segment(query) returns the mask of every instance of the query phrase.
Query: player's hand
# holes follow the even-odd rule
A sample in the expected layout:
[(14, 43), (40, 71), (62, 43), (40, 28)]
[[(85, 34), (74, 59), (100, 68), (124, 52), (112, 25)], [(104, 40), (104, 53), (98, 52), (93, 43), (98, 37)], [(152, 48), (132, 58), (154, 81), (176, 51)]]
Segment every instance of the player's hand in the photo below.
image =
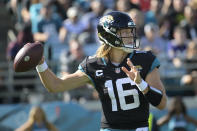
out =
[(133, 64), (130, 60), (128, 57), (127, 62), (128, 66), (129, 64), (130, 70), (129, 72), (125, 67), (122, 67), (122, 70), (126, 73), (129, 78), (130, 76), (130, 79), (134, 81), (136, 84), (140, 84), (142, 80), (141, 75), (140, 77), (140, 72), (138, 70)]

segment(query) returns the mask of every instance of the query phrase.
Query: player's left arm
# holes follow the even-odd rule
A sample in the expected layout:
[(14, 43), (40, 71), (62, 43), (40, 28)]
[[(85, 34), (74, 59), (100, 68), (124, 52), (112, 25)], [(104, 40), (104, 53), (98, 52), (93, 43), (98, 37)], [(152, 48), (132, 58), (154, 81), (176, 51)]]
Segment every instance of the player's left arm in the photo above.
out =
[[(156, 68), (148, 74), (145, 80), (147, 82), (150, 88), (149, 87), (149, 91), (151, 87), (152, 90), (154, 90), (154, 88), (160, 91), (161, 91), (162, 95), (160, 103), (156, 106), (159, 110), (160, 108), (160, 110), (165, 108), (167, 100), (166, 93), (165, 89), (162, 82), (160, 78), (160, 74), (159, 73), (158, 68)], [(149, 92), (148, 90), (147, 93)]]
[(165, 89), (160, 79), (160, 77), (159, 72), (157, 68), (155, 68), (150, 72), (148, 74), (145, 79), (146, 80), (143, 80), (136, 66), (134, 66), (130, 59), (127, 59), (127, 63), (130, 67), (130, 71), (128, 70), (124, 67), (122, 67), (122, 69), (127, 75), (129, 77), (136, 83), (136, 85), (139, 89), (144, 95), (151, 104), (159, 109), (163, 109), (165, 108), (167, 99)]

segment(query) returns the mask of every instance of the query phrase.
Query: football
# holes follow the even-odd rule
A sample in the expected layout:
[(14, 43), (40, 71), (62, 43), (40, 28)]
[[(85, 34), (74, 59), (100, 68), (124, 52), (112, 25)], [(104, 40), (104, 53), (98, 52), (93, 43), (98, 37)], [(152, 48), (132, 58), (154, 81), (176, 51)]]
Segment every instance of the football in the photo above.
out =
[(36, 67), (42, 58), (43, 54), (43, 46), (40, 42), (37, 42), (33, 43), (28, 43), (26, 44), (20, 49), (15, 58), (14, 61), (13, 67), (15, 72), (25, 72), (31, 70), (31, 69)]

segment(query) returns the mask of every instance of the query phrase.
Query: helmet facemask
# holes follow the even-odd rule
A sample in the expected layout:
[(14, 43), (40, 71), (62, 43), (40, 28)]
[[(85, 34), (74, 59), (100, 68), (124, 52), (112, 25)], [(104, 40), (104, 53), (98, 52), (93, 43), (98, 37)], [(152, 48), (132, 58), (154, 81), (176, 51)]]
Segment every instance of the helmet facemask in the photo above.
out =
[(121, 44), (120, 43), (120, 47), (117, 48), (120, 48), (126, 52), (131, 52), (135, 49), (139, 48), (139, 43), (137, 46), (136, 39), (137, 39), (136, 34), (136, 28), (134, 27), (130, 27), (132, 28), (127, 28), (119, 29), (116, 34), (117, 38), (119, 39)]

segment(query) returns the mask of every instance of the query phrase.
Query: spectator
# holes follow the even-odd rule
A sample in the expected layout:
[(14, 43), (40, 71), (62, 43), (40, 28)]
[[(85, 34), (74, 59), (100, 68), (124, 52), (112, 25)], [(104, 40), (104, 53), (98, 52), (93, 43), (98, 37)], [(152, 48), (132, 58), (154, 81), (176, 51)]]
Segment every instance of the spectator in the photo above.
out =
[(17, 40), (16, 41), (12, 41), (12, 42), (8, 44), (6, 56), (7, 58), (7, 60), (12, 61), (13, 61), (17, 53), (26, 43), (30, 42), (30, 43), (34, 41), (33, 38), (33, 34), (31, 32), (31, 26), (29, 25), (24, 25), (23, 29), (20, 31), (19, 32), (17, 36)]
[(171, 28), (171, 20), (169, 18), (170, 14), (171, 14), (173, 9), (172, 0), (163, 0), (162, 6), (160, 12), (160, 19), (158, 23), (160, 29), (159, 33), (162, 38), (167, 39), (167, 40), (172, 39)]
[(76, 69), (77, 69), (79, 64), (80, 64), (85, 57), (85, 55), (82, 47), (79, 42), (80, 41), (78, 41), (75, 39), (71, 39), (69, 43), (69, 51), (67, 52), (62, 52), (60, 59), (61, 65), (61, 69), (59, 69), (63, 72), (74, 73)]
[(159, 29), (158, 26), (152, 23), (150, 23), (146, 25), (145, 26), (144, 28), (145, 36), (141, 38), (141, 46), (142, 50), (146, 49), (147, 47), (151, 47), (152, 50), (155, 54), (160, 55), (164, 55), (166, 52), (166, 46), (165, 42), (158, 34)]
[(68, 18), (67, 14), (64, 12), (67, 12), (68, 8), (71, 7), (72, 1), (70, 0), (52, 0), (52, 5), (53, 3), (56, 12), (60, 17), (63, 21), (64, 20)]
[[(75, 72), (78, 67), (78, 66), (84, 59), (86, 57), (84, 52), (82, 46), (77, 39), (78, 38), (72, 38), (69, 43), (69, 52), (62, 52), (60, 59), (61, 68), (60, 71), (63, 74), (70, 74)], [(84, 102), (84, 100), (88, 100), (93, 99), (93, 89), (88, 87), (87, 85), (86, 85), (79, 88), (70, 91), (67, 93), (66, 91), (64, 95), (65, 95), (69, 95), (70, 99), (75, 101)]]
[[(191, 73), (183, 75), (181, 79), (181, 83), (183, 86), (187, 86), (192, 87), (192, 94), (190, 95), (197, 95), (197, 90), (195, 86), (197, 85), (197, 71), (192, 71)], [(191, 88), (190, 89), (191, 91)]]
[[(197, 61), (197, 42), (195, 41), (191, 41), (188, 46), (187, 50), (186, 61), (185, 59), (185, 64), (187, 71), (187, 73), (182, 76), (181, 80), (181, 84), (184, 86), (191, 86), (189, 87), (197, 85), (197, 71), (196, 73), (197, 67), (196, 65)], [(195, 90), (197, 90), (196, 88)]]
[(158, 21), (161, 19), (158, 17), (161, 17), (160, 12), (160, 1), (156, 0), (151, 0), (150, 4), (150, 8), (145, 14), (145, 24), (151, 23), (158, 24)]
[(38, 32), (38, 24), (41, 18), (40, 10), (42, 9), (43, 3), (42, 5), (42, 0), (31, 0), (31, 3), (29, 11), (31, 23), (32, 25), (32, 32), (33, 34), (37, 32)]
[(174, 83), (175, 81), (175, 85), (173, 86), (177, 86), (177, 84), (179, 88), (180, 84), (180, 77), (186, 73), (186, 69), (183, 65), (185, 57), (186, 59), (186, 54), (188, 43), (189, 42), (186, 38), (185, 34), (185, 30), (179, 26), (175, 28), (174, 33), (174, 39), (168, 42), (167, 45), (168, 60), (168, 71), (166, 72), (168, 77), (170, 77), (166, 79), (168, 79), (173, 76), (173, 81), (169, 81), (170, 83)]
[(170, 35), (170, 20), (169, 22), (168, 17), (164, 16), (166, 17), (161, 17), (161, 18), (158, 24), (159, 26), (159, 33), (160, 37), (161, 37), (166, 40), (169, 40), (171, 36)]
[(184, 13), (185, 19), (180, 22), (182, 23), (180, 23), (183, 28), (185, 29), (187, 38), (192, 40), (196, 40), (195, 39), (197, 40), (197, 24), (195, 21), (196, 17), (195, 11), (189, 6), (186, 6), (184, 9)]
[(161, 9), (161, 15), (163, 16), (167, 16), (171, 13), (172, 9), (172, 0), (163, 0), (163, 3)]
[(131, 8), (129, 0), (117, 0), (116, 5), (116, 9), (117, 11), (128, 12)]
[(16, 22), (15, 26), (16, 30), (20, 30), (22, 28), (23, 22), (21, 11), (24, 9), (25, 6), (26, 8), (28, 1), (22, 0), (10, 0), (10, 4), (11, 10), (14, 14), (16, 18)]
[(173, 39), (173, 34), (175, 27), (179, 25), (180, 23), (184, 18), (184, 7), (185, 5), (184, 0), (173, 0), (173, 6), (172, 11), (168, 14), (168, 18), (170, 21), (170, 38)]
[(116, 0), (102, 0), (103, 2), (104, 4), (105, 2), (105, 8), (110, 9), (114, 9), (115, 7)]
[(63, 43), (68, 43), (69, 39), (72, 35), (78, 35), (84, 31), (86, 29), (87, 25), (83, 23), (82, 22), (79, 18), (79, 13), (80, 13), (78, 8), (74, 6), (72, 7), (70, 7), (67, 12), (68, 19), (64, 20), (63, 24), (63, 28), (62, 26), (60, 30), (59, 38), (62, 44)]
[[(8, 61), (13, 61), (15, 57), (18, 52), (26, 43), (30, 43), (34, 42), (33, 35), (31, 31), (31, 26), (29, 25), (24, 25), (23, 29), (20, 31), (19, 32), (17, 36), (17, 40), (9, 43), (7, 49), (6, 56)], [(35, 78), (35, 75), (31, 74), (33, 75), (21, 75), (23, 76), (18, 75), (14, 75), (13, 77), (14, 81), (20, 80), (23, 79), (21, 80), (31, 79)], [(19, 92), (23, 91), (24, 87), (25, 86), (21, 83), (22, 84), (20, 84), (15, 85), (14, 83), (13, 87), (14, 91), (21, 91)], [(35, 87), (34, 83), (30, 83), (32, 84), (26, 84), (25, 87), (27, 90), (31, 89), (35, 89)], [(20, 96), (16, 96), (15, 98), (14, 96), (12, 102), (15, 103), (21, 102), (21, 98)]]
[(88, 13), (86, 13), (83, 17), (83, 23), (87, 23), (87, 27), (85, 31), (85, 32), (80, 35), (79, 39), (82, 44), (88, 44), (88, 43), (90, 44), (98, 42), (97, 35), (97, 30), (96, 30), (99, 19), (103, 14), (105, 10), (105, 8), (103, 2), (98, 0), (93, 0), (90, 4), (91, 9), (92, 11)]
[(182, 97), (174, 97), (172, 100), (168, 110), (168, 114), (160, 118), (157, 122), (158, 125), (161, 126), (165, 124), (166, 123), (168, 123), (168, 130), (173, 131), (186, 131), (187, 129), (187, 127), (188, 123), (192, 123), (197, 126), (197, 120), (196, 120), (192, 117), (187, 114), (187, 108), (185, 104), (181, 98)]
[(189, 7), (190, 5), (195, 11), (197, 8), (197, 1), (195, 0), (190, 0), (188, 3)]
[(145, 11), (149, 10), (150, 6), (150, 0), (130, 0), (132, 3), (138, 7), (140, 7), (138, 8), (144, 12), (147, 12)]
[(14, 131), (39, 131), (37, 130), (42, 131), (40, 130), (44, 131), (46, 130), (49, 131), (58, 131), (58, 130), (53, 124), (48, 121), (44, 111), (41, 107), (33, 107), (30, 111), (28, 120), (26, 121), (28, 122), (26, 122), (17, 129)]
[(21, 13), (22, 19), (24, 23), (31, 23), (31, 20), (29, 11), (25, 6), (21, 11)]
[(47, 54), (47, 56), (49, 59), (56, 60), (59, 56), (59, 54), (64, 47), (60, 47), (59, 32), (59, 30), (61, 26), (61, 19), (55, 15), (54, 16), (53, 8), (52, 4), (50, 2), (46, 1), (45, 1), (41, 10), (41, 12), (42, 18), (38, 24), (38, 33), (37, 31), (34, 35), (34, 39), (37, 41), (40, 41), (45, 42), (45, 49), (50, 51), (51, 49), (51, 56)]
[(42, 9), (41, 10), (42, 19), (41, 20), (38, 24), (38, 33), (37, 31), (34, 35), (35, 40), (42, 41), (48, 43), (59, 43), (58, 35), (59, 29), (61, 25), (61, 20), (55, 17), (54, 18), (52, 6), (50, 2), (45, 2), (43, 5)]
[(186, 56), (185, 63), (187, 67), (188, 64), (188, 68), (186, 67), (188, 70), (186, 71), (189, 73), (193, 71), (196, 71), (197, 69), (197, 67), (193, 65), (196, 65), (197, 63), (197, 41), (191, 41), (190, 43), (189, 41), (188, 47), (186, 53), (187, 53)]
[(128, 15), (132, 18), (135, 23), (139, 23), (136, 25), (137, 30), (136, 28), (137, 32), (137, 36), (141, 37), (144, 36), (144, 16), (142, 12), (140, 10), (136, 9), (131, 9), (128, 13)]
[(184, 29), (182, 27), (178, 26), (177, 26), (174, 31), (174, 39), (169, 42), (168, 45), (168, 55), (170, 59), (172, 59), (176, 57), (183, 59), (186, 57), (186, 51), (188, 43), (188, 41), (186, 37), (186, 33)]

